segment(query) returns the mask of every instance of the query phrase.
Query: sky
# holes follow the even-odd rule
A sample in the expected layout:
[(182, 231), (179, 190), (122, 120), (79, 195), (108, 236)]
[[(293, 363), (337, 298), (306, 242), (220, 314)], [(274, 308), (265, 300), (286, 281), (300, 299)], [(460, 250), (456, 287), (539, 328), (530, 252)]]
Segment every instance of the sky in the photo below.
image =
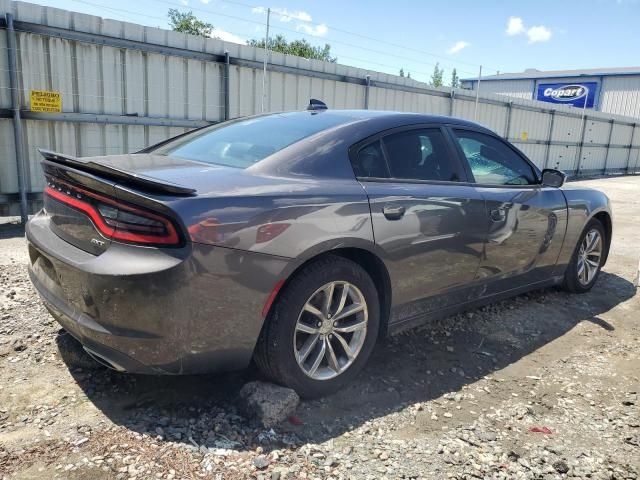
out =
[(640, 0), (565, 0), (561, 1), (471, 0), (440, 1), (414, 0), (268, 0), (186, 0), (30, 0), (35, 3), (161, 28), (168, 28), (166, 12), (171, 8), (192, 12), (198, 17), (214, 25), (213, 36), (240, 43), (253, 38), (265, 38), (266, 7), (271, 8), (271, 35), (282, 34), (289, 40), (304, 38), (314, 45), (329, 44), (339, 63), (397, 75), (401, 68), (417, 80), (428, 81), (437, 62), (444, 70), (444, 79), (447, 84), (453, 68), (464, 78), (476, 77), (481, 64), (483, 75), (522, 71), (528, 68), (552, 70), (640, 66), (638, 26), (640, 22)]

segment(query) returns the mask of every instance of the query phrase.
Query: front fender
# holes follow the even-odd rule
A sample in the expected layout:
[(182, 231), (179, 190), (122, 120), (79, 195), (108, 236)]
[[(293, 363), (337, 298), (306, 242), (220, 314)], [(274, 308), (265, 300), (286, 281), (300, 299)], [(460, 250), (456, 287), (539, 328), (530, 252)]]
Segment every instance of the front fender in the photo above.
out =
[(567, 202), (568, 216), (567, 233), (557, 262), (556, 275), (562, 275), (570, 261), (579, 240), (586, 226), (592, 218), (599, 214), (606, 213), (612, 220), (612, 212), (609, 198), (603, 192), (583, 187), (564, 187), (562, 191)]

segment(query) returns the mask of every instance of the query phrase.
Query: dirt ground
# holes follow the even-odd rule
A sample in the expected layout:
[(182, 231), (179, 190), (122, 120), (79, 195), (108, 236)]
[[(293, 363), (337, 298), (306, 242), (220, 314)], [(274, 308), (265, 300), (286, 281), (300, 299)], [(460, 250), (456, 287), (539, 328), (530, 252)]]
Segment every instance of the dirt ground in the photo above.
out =
[(120, 374), (95, 366), (45, 312), (28, 280), (26, 250), (21, 229), (11, 224), (0, 225), (0, 479), (262, 478), (456, 478), (553, 479), (558, 478), (637, 479), (640, 471), (640, 302), (634, 285), (640, 257), (640, 177), (621, 177), (577, 182), (604, 190), (614, 203), (614, 237), (609, 261), (592, 293), (574, 296), (555, 289), (538, 291), (449, 318), (389, 339), (377, 348), (367, 368), (349, 388), (331, 397), (302, 403), (295, 416), (276, 428), (265, 430), (236, 410), (238, 388), (258, 375), (252, 370), (219, 376), (181, 377), (149, 377)]

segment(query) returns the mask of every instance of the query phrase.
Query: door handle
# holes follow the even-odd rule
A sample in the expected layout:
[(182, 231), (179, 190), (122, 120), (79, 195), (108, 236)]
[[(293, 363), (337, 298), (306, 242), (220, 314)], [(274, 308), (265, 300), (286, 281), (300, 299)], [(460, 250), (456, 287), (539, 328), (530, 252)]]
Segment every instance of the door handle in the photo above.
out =
[(492, 209), (490, 212), (490, 217), (492, 221), (496, 222), (500, 222), (505, 220), (506, 218), (506, 208), (500, 207), (501, 208)]
[(399, 220), (404, 215), (405, 211), (405, 207), (401, 206), (394, 207), (390, 206), (385, 206), (383, 209), (383, 213), (385, 217), (389, 220)]

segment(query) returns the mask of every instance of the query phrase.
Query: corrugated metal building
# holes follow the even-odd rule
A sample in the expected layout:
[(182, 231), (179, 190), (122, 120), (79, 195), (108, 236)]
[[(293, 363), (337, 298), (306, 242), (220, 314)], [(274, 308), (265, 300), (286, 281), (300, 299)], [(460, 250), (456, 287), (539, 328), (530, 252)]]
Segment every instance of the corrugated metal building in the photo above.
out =
[[(542, 71), (534, 69), (528, 69), (521, 73), (510, 73), (481, 77), (480, 82), (480, 92), (484, 94), (491, 93), (523, 99), (536, 100), (575, 106), (603, 112), (631, 117), (640, 118), (640, 67), (624, 67), (626, 68), (592, 69), (553, 71)], [(462, 88), (475, 89), (479, 79), (462, 79)]]

